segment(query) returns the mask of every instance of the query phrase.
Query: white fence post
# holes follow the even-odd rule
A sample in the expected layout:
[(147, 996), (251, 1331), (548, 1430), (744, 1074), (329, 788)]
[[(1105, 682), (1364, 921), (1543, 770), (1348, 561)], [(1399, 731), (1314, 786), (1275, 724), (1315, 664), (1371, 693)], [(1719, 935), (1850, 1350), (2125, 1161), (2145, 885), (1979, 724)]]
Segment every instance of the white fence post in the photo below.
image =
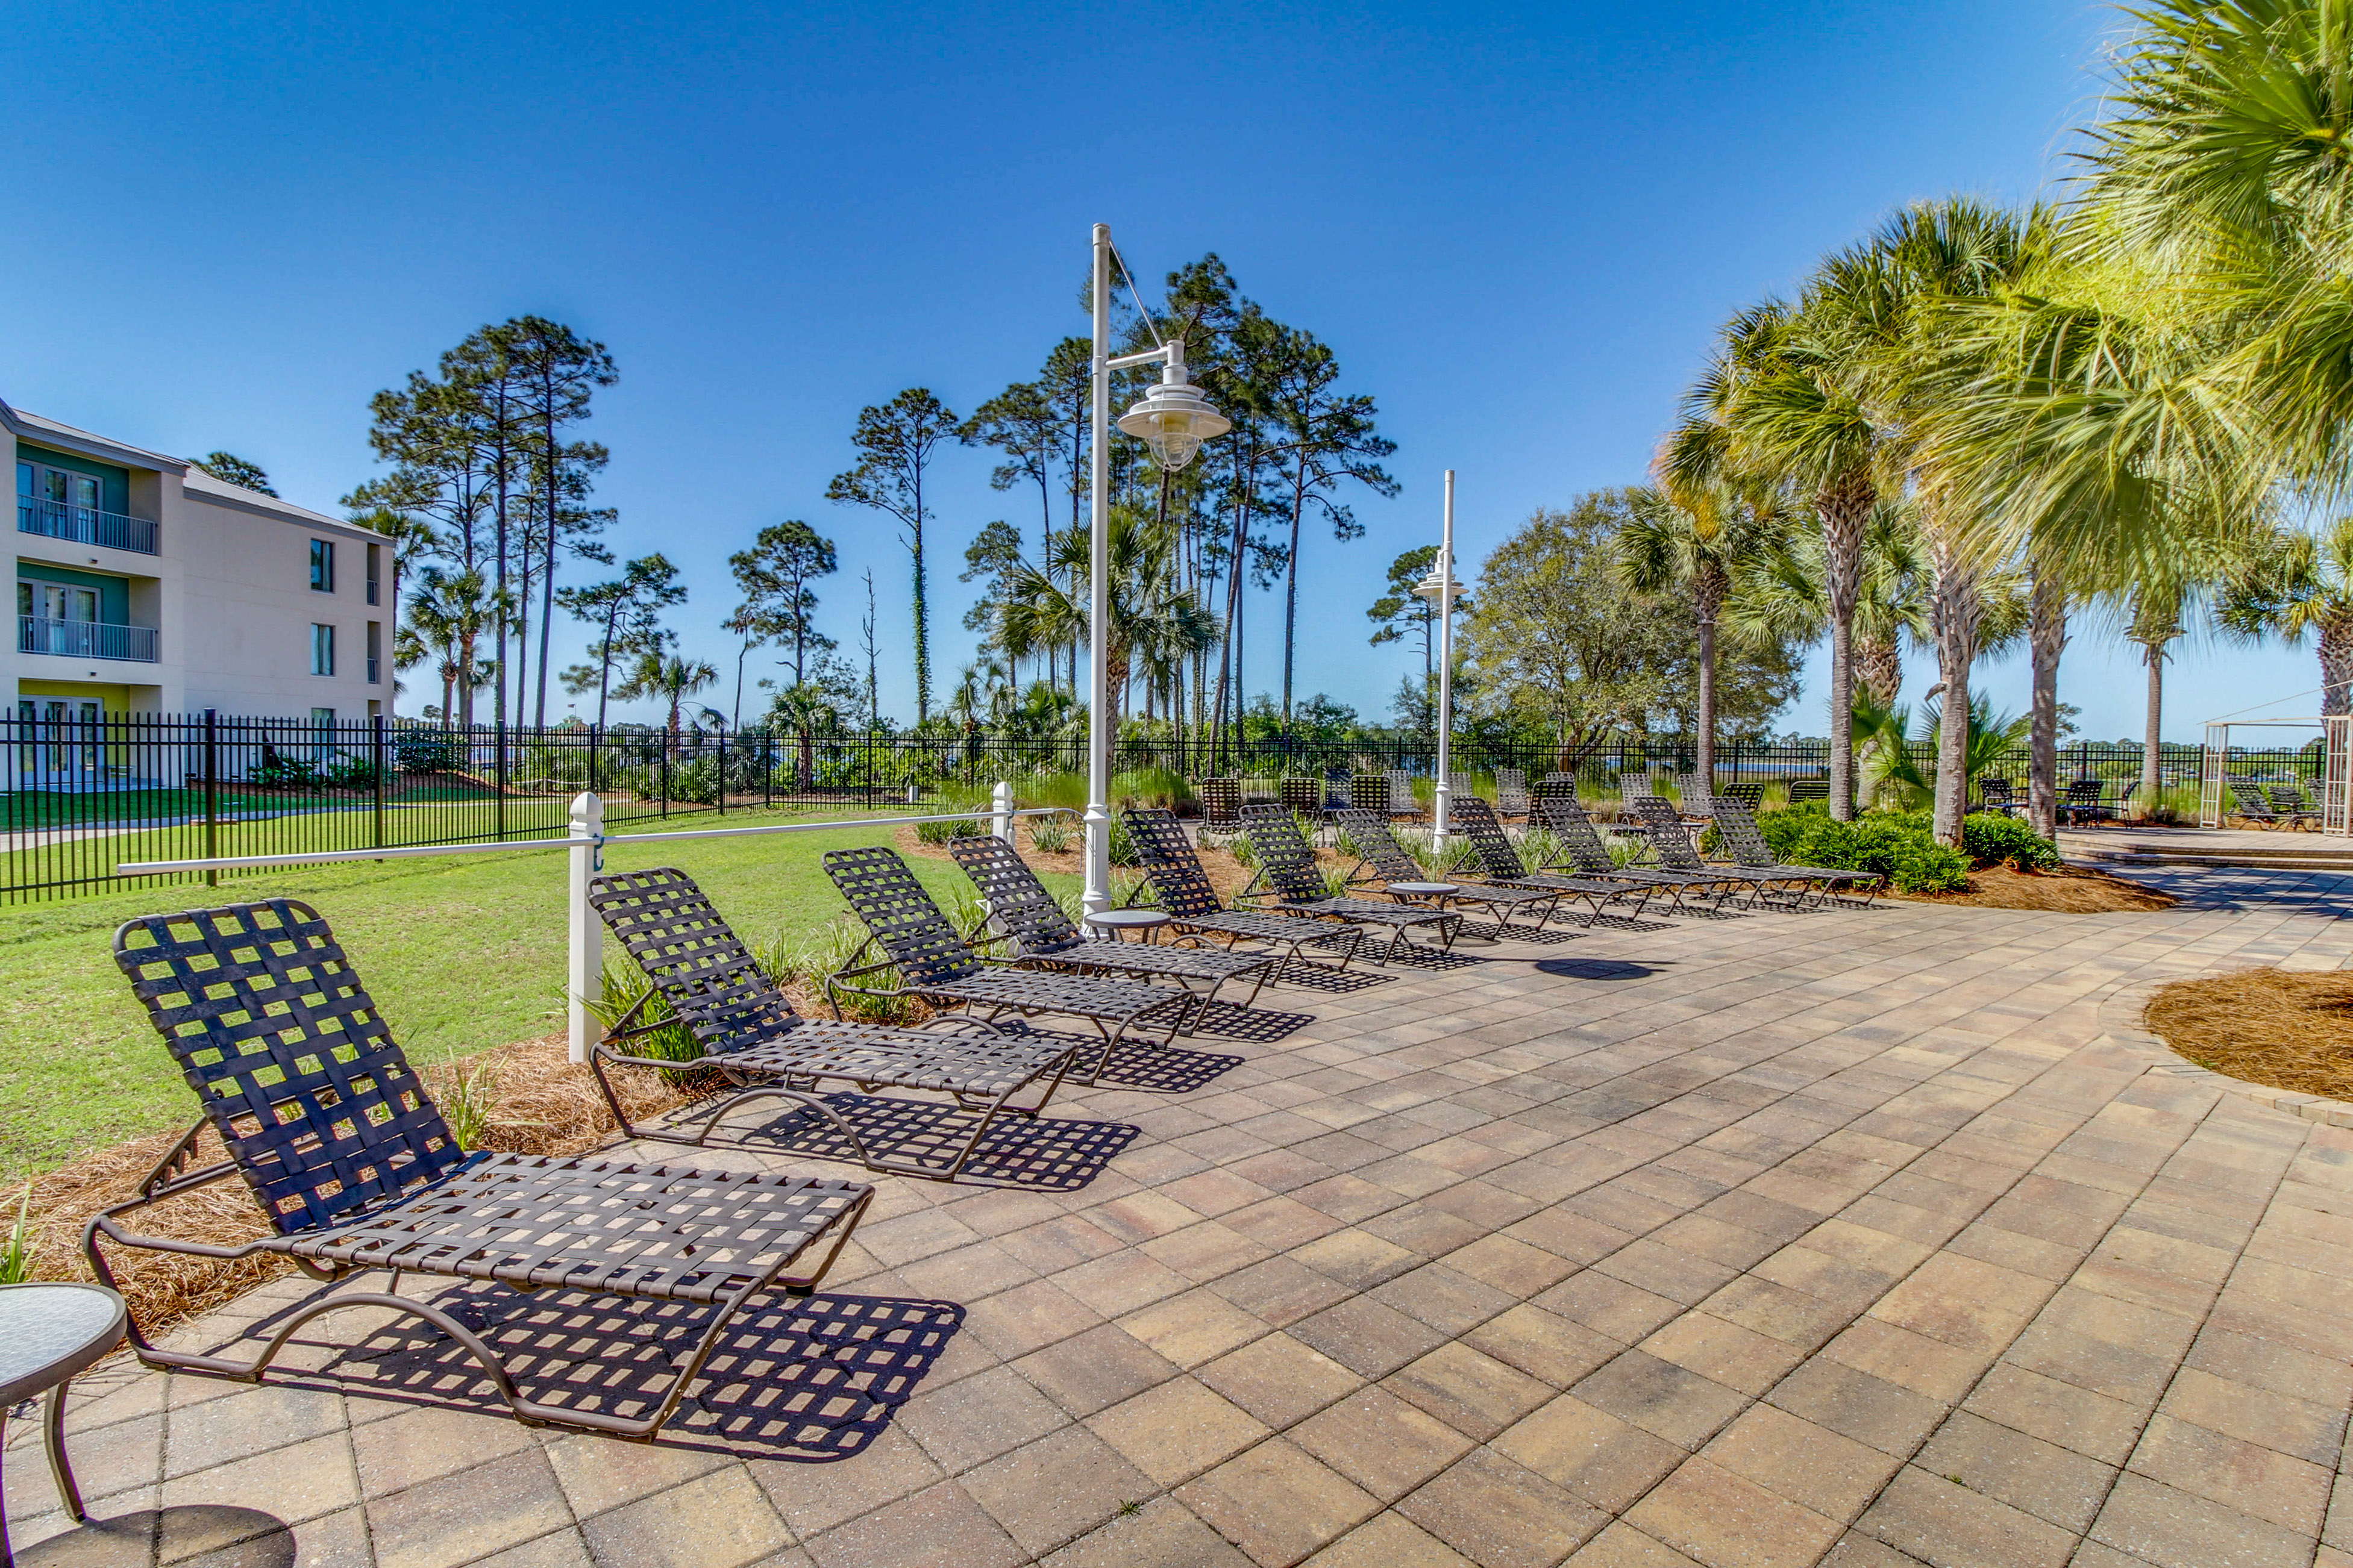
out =
[(999, 781), (994, 787), (992, 801), (993, 812), (993, 835), (1008, 845), (1014, 844), (1014, 795), (1009, 781)]
[(575, 1063), (586, 1062), (597, 1026), (587, 1006), (588, 999), (602, 994), (602, 921), (589, 903), (590, 880), (602, 870), (603, 807), (599, 795), (585, 790), (571, 801), (568, 816), (568, 837), (594, 841), (567, 850), (570, 865), (568, 912), (569, 931), (568, 1008), (569, 1059)]

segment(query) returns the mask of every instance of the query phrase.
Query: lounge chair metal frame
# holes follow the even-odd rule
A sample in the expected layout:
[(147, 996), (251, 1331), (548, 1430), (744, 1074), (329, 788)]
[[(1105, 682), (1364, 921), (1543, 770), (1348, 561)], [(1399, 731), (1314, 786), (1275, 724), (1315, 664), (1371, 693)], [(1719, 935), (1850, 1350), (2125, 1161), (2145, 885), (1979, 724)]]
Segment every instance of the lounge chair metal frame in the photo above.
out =
[(2275, 813), (2293, 828), (2305, 828), (2307, 824), (2316, 825), (2322, 821), (2323, 814), (2296, 784), (2268, 785), (2264, 792)]
[(1738, 803), (1719, 799), (1714, 818), (1715, 828), (1736, 864), (1753, 870), (1801, 877), (1820, 886), (1820, 897), (1839, 899), (1841, 888), (1860, 888), (1864, 891), (1860, 905), (1868, 905), (1884, 882), (1880, 873), (1779, 862), (1751, 812)]
[(1073, 922), (1012, 846), (990, 835), (950, 839), (947, 851), (978, 891), (987, 912), (981, 927), (965, 934), (969, 942), (985, 935), (988, 926), (1009, 946), (1011, 961), (1033, 967), (1115, 973), (1207, 983), (1200, 1005), (1206, 1011), (1227, 979), (1251, 979), (1250, 995), (1240, 1005), (1248, 1009), (1282, 963), (1277, 955), (1214, 950), (1181, 934), (1167, 945), (1088, 936)]
[(1435, 927), (1442, 952), (1450, 950), (1464, 921), (1460, 913), (1427, 907), (1418, 908), (1399, 902), (1330, 896), (1318, 861), (1290, 812), (1279, 806), (1249, 806), (1242, 811), (1243, 826), (1260, 866), (1240, 898), (1266, 897), (1275, 901), (1261, 907), (1365, 926), (1387, 926), (1393, 933), (1383, 957), (1395, 957), (1409, 946), (1407, 932), (1417, 928)]
[(2232, 800), (2232, 810), (2229, 813), (2257, 823), (2268, 829), (2282, 826), (2284, 819), (2273, 806), (2260, 786), (2251, 780), (2233, 776), (2226, 778), (2225, 783)]
[[(100, 1242), (224, 1260), (277, 1252), (322, 1282), (385, 1268), (388, 1290), (331, 1292), (288, 1313), (251, 1359), (164, 1350), (131, 1317), (127, 1335), (142, 1364), (257, 1383), (299, 1328), (329, 1310), (368, 1306), (426, 1321), (480, 1363), (518, 1421), (649, 1441), (672, 1414), (739, 1309), (765, 1290), (808, 1294), (823, 1279), (873, 1197), (863, 1183), (621, 1163), (591, 1155), (565, 1157), (464, 1152), (432, 1102), (324, 921), (305, 902), (277, 899), (130, 921), (116, 932), (114, 953), (205, 1111), (142, 1180), (136, 1196), (96, 1214), (83, 1228), (83, 1251), (100, 1283), (115, 1284)], [(403, 1273), (501, 1283), (524, 1292), (558, 1289), (716, 1306), (656, 1409), (638, 1419), (526, 1398), (496, 1352), (457, 1314), (398, 1292)], [(234, 1247), (195, 1243), (126, 1230), (122, 1215), (236, 1173), (247, 1181), (274, 1234)], [(209, 1124), (227, 1144), (228, 1160), (190, 1170), (198, 1137)], [(815, 1268), (793, 1276), (785, 1271), (816, 1249)]]
[[(1125, 980), (989, 966), (963, 939), (895, 850), (879, 846), (828, 851), (822, 867), (869, 931), (868, 937), (823, 983), (838, 1017), (843, 992), (877, 998), (914, 997), (933, 1005), (984, 1009), (990, 1023), (1009, 1012), (1023, 1017), (1049, 1014), (1084, 1018), (1095, 1026), (1103, 1042), (1093, 1071), (1083, 1081), (1096, 1083), (1119, 1044), (1135, 1026), (1165, 1017), (1168, 1034), (1155, 1044), (1166, 1048), (1186, 1026), (1198, 1001), (1193, 994)], [(853, 984), (849, 982), (895, 970), (901, 984), (891, 986)]]
[(1708, 862), (1700, 856), (1683, 820), (1672, 804), (1654, 795), (1643, 795), (1632, 801), (1636, 817), (1662, 868), (1685, 875), (1721, 877), (1728, 884), (1750, 888), (1750, 904), (1774, 897), (1786, 897), (1795, 903), (1804, 898), (1809, 879), (1777, 869), (1762, 870), (1741, 866)]
[[(1078, 1047), (1007, 1035), (984, 1020), (961, 1016), (934, 1019), (913, 1028), (802, 1017), (691, 878), (673, 867), (602, 875), (590, 883), (589, 901), (651, 984), (604, 1032), (588, 1056), (592, 1073), (624, 1136), (702, 1147), (721, 1120), (755, 1100), (776, 1099), (801, 1104), (835, 1128), (868, 1169), (951, 1181), (964, 1170), (1000, 1112), (1035, 1119), (1063, 1081)], [(943, 1092), (978, 1120), (947, 1167), (876, 1156), (850, 1121), (818, 1090), (825, 1081), (846, 1082), (871, 1095), (878, 1087)], [(683, 1064), (674, 1058), (628, 1054), (626, 1042), (683, 1026), (703, 1050), (691, 1065), (716, 1069), (737, 1088), (705, 1112), (692, 1135), (631, 1124), (606, 1073), (607, 1064), (676, 1072)], [(643, 1024), (641, 1015), (659, 995), (676, 1018)], [(1016, 1106), (1012, 1097), (1042, 1078), (1048, 1080), (1034, 1105)]]
[[(1345, 879), (1352, 886), (1380, 880), (1399, 902), (1411, 901), (1393, 889), (1396, 884), (1430, 880), (1394, 836), (1384, 815), (1353, 810), (1338, 813), (1338, 820), (1357, 851), (1358, 860)], [(1468, 882), (1456, 884), (1456, 891), (1434, 901), (1440, 906), (1453, 904), (1484, 910), (1495, 922), (1498, 939), (1511, 931), (1511, 917), (1514, 911), (1542, 906), (1533, 929), (1540, 931), (1552, 916), (1565, 892), (1561, 890)]]
[(1340, 948), (1339, 963), (1315, 966), (1342, 972), (1359, 950), (1365, 932), (1362, 924), (1339, 925), (1310, 916), (1258, 909), (1230, 909), (1219, 899), (1181, 824), (1166, 808), (1129, 806), (1121, 813), (1145, 876), (1129, 896), (1128, 906), (1134, 908), (1148, 888), (1179, 932), (1225, 938), (1229, 949), (1240, 941), (1264, 942), (1281, 950), (1285, 963), (1310, 963), (1301, 953), (1304, 947)]
[(1554, 890), (1584, 902), (1588, 912), (1580, 924), (1592, 927), (1609, 903), (1630, 898), (1635, 901), (1632, 913), (1639, 914), (1653, 890), (1647, 884), (1529, 871), (1487, 803), (1475, 797), (1456, 806), (1450, 826), (1461, 831), (1470, 845), (1470, 858), (1475, 859), (1489, 884)]
[(2111, 821), (2118, 815), (2116, 807), (2104, 799), (2105, 782), (2098, 779), (2077, 779), (2068, 783), (2057, 805), (2060, 819), (2071, 823), (2082, 821)]
[[(1619, 866), (1591, 817), (1573, 794), (1552, 794), (1541, 796), (1536, 804), (1540, 822), (1553, 833), (1558, 854), (1567, 856), (1575, 874), (1597, 879), (1644, 886), (1669, 895), (1674, 910), (1683, 910), (1685, 895), (1714, 893), (1712, 909), (1719, 906), (1737, 884), (1706, 872), (1696, 875), (1654, 868)], [(1554, 860), (1537, 868), (1540, 875), (1552, 871)]]

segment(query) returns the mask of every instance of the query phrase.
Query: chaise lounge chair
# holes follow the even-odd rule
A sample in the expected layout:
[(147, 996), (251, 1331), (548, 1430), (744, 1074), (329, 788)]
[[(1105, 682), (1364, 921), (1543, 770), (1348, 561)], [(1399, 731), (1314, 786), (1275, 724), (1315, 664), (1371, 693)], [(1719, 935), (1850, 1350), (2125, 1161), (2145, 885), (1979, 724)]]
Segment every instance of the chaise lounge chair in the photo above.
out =
[(1728, 887), (1745, 885), (1751, 889), (1750, 903), (1772, 897), (1786, 897), (1793, 902), (1802, 897), (1809, 879), (1778, 869), (1759, 870), (1734, 864), (1712, 863), (1701, 858), (1684, 825), (1672, 805), (1657, 796), (1642, 796), (1633, 802), (1638, 822), (1648, 837), (1662, 869), (1694, 877), (1704, 875), (1722, 878)]
[(1452, 824), (1470, 842), (1472, 853), (1487, 884), (1546, 889), (1584, 901), (1588, 911), (1582, 924), (1590, 927), (1610, 903), (1630, 899), (1638, 914), (1650, 897), (1651, 888), (1639, 883), (1529, 871), (1485, 801), (1474, 799), (1457, 808)]
[(1029, 967), (1124, 974), (1134, 977), (1207, 982), (1200, 1005), (1207, 1009), (1225, 980), (1250, 980), (1252, 991), (1240, 1005), (1247, 1009), (1282, 964), (1277, 955), (1120, 941), (1084, 935), (1011, 846), (991, 835), (950, 839), (947, 851), (978, 890), (990, 921), (1010, 944), (1012, 960)]
[(1868, 904), (1884, 880), (1878, 873), (1778, 862), (1751, 812), (1737, 803), (1719, 799), (1713, 821), (1725, 847), (1733, 856), (1736, 864), (1751, 871), (1799, 878), (1820, 888), (1824, 897), (1836, 897), (1840, 889), (1861, 889), (1863, 892), (1862, 903)]
[(1124, 807), (1123, 818), (1147, 883), (1176, 931), (1188, 934), (1223, 936), (1229, 949), (1240, 941), (1263, 942), (1281, 951), (1286, 961), (1308, 962), (1299, 956), (1303, 947), (1339, 948), (1340, 963), (1327, 967), (1342, 971), (1357, 951), (1364, 934), (1363, 927), (1261, 909), (1229, 909), (1221, 901), (1177, 819), (1166, 808)]
[(1276, 909), (1288, 915), (1307, 915), (1361, 926), (1388, 927), (1393, 933), (1385, 956), (1396, 956), (1407, 944), (1407, 932), (1417, 928), (1435, 928), (1441, 951), (1449, 950), (1462, 923), (1462, 915), (1436, 908), (1416, 908), (1400, 902), (1330, 896), (1318, 862), (1291, 814), (1281, 806), (1250, 806), (1242, 811), (1244, 828), (1259, 863), (1257, 873), (1240, 896), (1249, 900), (1262, 882)]
[[(1359, 861), (1347, 879), (1353, 886), (1368, 868), (1400, 902), (1411, 901), (1394, 889), (1400, 885), (1432, 881), (1395, 837), (1385, 817), (1370, 812), (1343, 811), (1337, 818), (1356, 850)], [(1464, 882), (1438, 902), (1484, 910), (1496, 923), (1498, 934), (1508, 932), (1513, 912), (1535, 910), (1535, 930), (1544, 927), (1566, 891), (1490, 883)]]
[(2226, 815), (2233, 815), (2256, 823), (2268, 829), (2281, 826), (2284, 819), (2273, 807), (2259, 786), (2252, 781), (2232, 777), (2225, 781), (2232, 801)]
[(2300, 787), (2293, 784), (2269, 786), (2265, 792), (2275, 813), (2294, 829), (2320, 824), (2323, 815)]
[[(912, 996), (940, 1008), (971, 1008), (991, 1022), (1008, 1012), (1026, 1017), (1048, 1013), (1082, 1018), (1096, 1026), (1103, 1044), (1088, 1083), (1095, 1083), (1129, 1028), (1150, 1022), (1166, 1022), (1168, 1035), (1156, 1044), (1166, 1047), (1184, 1027), (1198, 1000), (1191, 993), (1127, 980), (989, 966), (967, 945), (894, 849), (875, 847), (829, 851), (823, 858), (823, 868), (871, 933), (843, 965), (824, 980), (838, 1015), (841, 992), (877, 997)], [(859, 985), (847, 983), (895, 968), (900, 983), (894, 986)], [(862, 964), (859, 960), (878, 950), (881, 956)]]
[[(1538, 800), (1538, 819), (1550, 830), (1574, 873), (1587, 878), (1647, 887), (1668, 894), (1676, 909), (1683, 909), (1685, 896), (1713, 894), (1717, 904), (1735, 888), (1746, 884), (1708, 872), (1690, 873), (1652, 867), (1620, 866), (1584, 807), (1573, 795), (1553, 795)], [(1548, 862), (1538, 872), (1552, 871), (1554, 863)]]
[[(322, 1281), (378, 1268), (392, 1271), (392, 1289), (332, 1293), (287, 1312), (250, 1360), (166, 1350), (151, 1342), (132, 1318), (128, 1336), (143, 1364), (256, 1382), (299, 1329), (325, 1311), (373, 1307), (427, 1321), (479, 1362), (518, 1420), (649, 1440), (674, 1411), (736, 1312), (755, 1296), (778, 1289), (806, 1295), (822, 1279), (874, 1195), (866, 1184), (613, 1161), (464, 1151), (423, 1089), (324, 921), (307, 903), (275, 900), (129, 921), (116, 932), (114, 954), (203, 1106), (203, 1115), (142, 1180), (137, 1196), (96, 1215), (83, 1229), (83, 1250), (100, 1283), (115, 1282), (100, 1242), (220, 1259), (278, 1252)], [(716, 1307), (658, 1405), (640, 1418), (526, 1398), (492, 1348), (459, 1315), (396, 1290), (402, 1273), (498, 1282), (525, 1292), (554, 1289)], [(235, 1247), (187, 1242), (126, 1231), (123, 1215), (234, 1173), (243, 1176), (273, 1227), (272, 1235)], [(227, 1144), (228, 1161), (190, 1171), (196, 1139), (208, 1122)], [(786, 1271), (814, 1253), (815, 1266), (797, 1275)]]
[[(588, 1059), (600, 1089), (625, 1137), (702, 1145), (721, 1119), (752, 1100), (769, 1097), (798, 1102), (829, 1123), (868, 1168), (947, 1181), (960, 1173), (1001, 1110), (1033, 1118), (1044, 1108), (1071, 1064), (1078, 1047), (1007, 1034), (980, 1020), (962, 1016), (935, 1019), (917, 1028), (801, 1017), (690, 877), (674, 868), (599, 876), (590, 882), (589, 901), (651, 983), (651, 988), (605, 1030)], [(628, 1041), (683, 1025), (704, 1053), (696, 1061), (722, 1072), (738, 1089), (702, 1116), (700, 1131), (691, 1136), (632, 1125), (607, 1079), (607, 1064), (675, 1071), (675, 1059), (628, 1054)], [(868, 1094), (879, 1088), (943, 1091), (978, 1120), (946, 1167), (874, 1156), (852, 1122), (817, 1091), (824, 1082), (847, 1083)], [(675, 1013), (678, 1024), (638, 1022), (656, 994)], [(1011, 1097), (1041, 1079), (1048, 1080), (1034, 1105), (1014, 1107)]]

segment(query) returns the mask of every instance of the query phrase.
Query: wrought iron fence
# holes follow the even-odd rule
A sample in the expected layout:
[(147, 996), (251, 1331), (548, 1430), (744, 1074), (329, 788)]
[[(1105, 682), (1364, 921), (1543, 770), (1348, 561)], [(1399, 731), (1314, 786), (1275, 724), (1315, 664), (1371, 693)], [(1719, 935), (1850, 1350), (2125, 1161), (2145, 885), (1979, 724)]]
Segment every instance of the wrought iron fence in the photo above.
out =
[[(608, 824), (750, 809), (877, 808), (974, 798), (1001, 778), (1014, 780), (1024, 805), (1076, 805), (1084, 801), (1084, 739), (755, 731), (666, 733), (651, 727), (445, 728), (401, 721), (100, 714), (94, 704), (32, 697), (0, 722), (0, 901), (17, 902), (182, 879), (118, 878), (121, 862), (518, 839), (562, 835), (568, 799), (585, 788), (601, 795)], [(1240, 780), (1226, 795), (1345, 803), (1354, 774), (1393, 771), (1426, 782), (1436, 763), (1432, 746), (1414, 735), (1317, 742), (1271, 737), (1238, 744), (1132, 730), (1117, 744), (1118, 794), (1184, 798), (1205, 778)], [(1654, 738), (1617, 742), (1576, 760), (1579, 790), (1606, 795), (1691, 768), (1689, 743)], [(1789, 784), (1827, 778), (1825, 744), (1728, 742), (1719, 749), (1716, 784)], [(1486, 790), (1506, 768), (1534, 783), (1560, 771), (1555, 748), (1467, 739), (1454, 745), (1451, 765)], [(2079, 742), (2061, 750), (2064, 778), (2112, 780), (2111, 798), (2140, 773), (2140, 746)], [(2229, 771), (2266, 782), (2308, 782), (2318, 775), (2318, 749), (2232, 752)], [(2159, 759), (2166, 788), (2188, 790), (2193, 813), (2200, 749), (2168, 745)], [(2022, 752), (1981, 770), (2024, 784)], [(1924, 774), (1935, 762), (1923, 747), (1913, 760)]]

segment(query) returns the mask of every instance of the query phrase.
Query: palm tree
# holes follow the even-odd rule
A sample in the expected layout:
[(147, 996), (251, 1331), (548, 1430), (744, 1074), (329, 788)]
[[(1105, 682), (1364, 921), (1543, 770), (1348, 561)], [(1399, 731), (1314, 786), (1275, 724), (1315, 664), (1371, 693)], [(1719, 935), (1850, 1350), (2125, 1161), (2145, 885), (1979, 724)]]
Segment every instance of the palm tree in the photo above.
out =
[[(1874, 506), (1864, 532), (1852, 637), (1857, 703), (1867, 696), (1883, 709), (1898, 701), (1903, 683), (1903, 641), (1926, 645), (1930, 636), (1926, 596), (1926, 558), (1905, 502), (1883, 500)], [(1724, 616), (1727, 634), (1737, 640), (1767, 647), (1820, 639), (1829, 625), (1823, 541), (1819, 530), (1796, 530), (1781, 546), (1760, 552), (1737, 576)]]
[(2353, 515), (2340, 516), (2316, 534), (2275, 522), (2221, 591), (2216, 619), (2224, 630), (2249, 641), (2274, 634), (2293, 645), (2315, 637), (2320, 668), (2323, 715), (2334, 717), (2353, 712)]
[(476, 652), (479, 641), (496, 626), (496, 613), (486, 575), (480, 568), (448, 571), (429, 564), (420, 572), (417, 590), (408, 600), (405, 638), (396, 638), (396, 659), (398, 664), (404, 641), (412, 655), (402, 668), (430, 658), (437, 658), (444, 684), (443, 723), (472, 725), (474, 691), (485, 682), (485, 672)]
[(666, 745), (675, 747), (681, 732), (681, 711), (685, 699), (711, 687), (719, 679), (718, 670), (707, 661), (690, 660), (659, 646), (641, 651), (624, 682), (612, 694), (625, 701), (657, 697), (667, 703)]
[(1715, 777), (1718, 626), (1735, 580), (1771, 550), (1787, 543), (1788, 524), (1769, 489), (1757, 484), (1743, 489), (1720, 479), (1698, 485), (1673, 485), (1669, 489), (1637, 489), (1630, 493), (1630, 513), (1617, 533), (1620, 573), (1629, 588), (1643, 594), (1684, 593), (1692, 603), (1698, 646), (1696, 773), (1706, 781)]
[[(1174, 528), (1132, 508), (1113, 506), (1106, 521), (1111, 596), (1106, 611), (1111, 643), (1107, 655), (1113, 722), (1123, 714), (1133, 669), (1140, 660), (1148, 678), (1164, 685), (1174, 680), (1184, 661), (1215, 646), (1216, 622), (1189, 590), (1177, 585)], [(1058, 535), (1054, 556), (1043, 569), (1024, 562), (1009, 574), (997, 639), (1009, 658), (1017, 659), (1050, 647), (1085, 644), (1090, 616), (1084, 595), (1056, 581), (1058, 572), (1084, 584), (1090, 541), (1082, 532)]]

